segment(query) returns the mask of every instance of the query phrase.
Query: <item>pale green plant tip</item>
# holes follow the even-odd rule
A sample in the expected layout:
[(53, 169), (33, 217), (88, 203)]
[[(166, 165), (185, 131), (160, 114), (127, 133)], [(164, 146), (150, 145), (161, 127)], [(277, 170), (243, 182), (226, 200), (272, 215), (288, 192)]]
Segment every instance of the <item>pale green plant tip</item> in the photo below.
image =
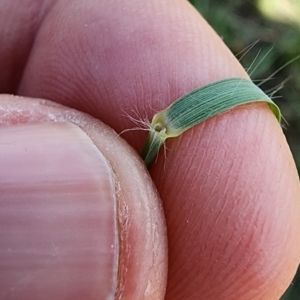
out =
[(268, 103), (269, 106), (271, 110), (275, 116), (279, 123), (280, 125), (281, 121), (281, 117), (282, 118), (280, 109), (279, 108), (275, 103)]
[(148, 167), (157, 155), (159, 149), (164, 143), (167, 138), (176, 137), (192, 127), (207, 119), (241, 105), (249, 103), (262, 102), (267, 103), (279, 122), (281, 121), (281, 115), (280, 110), (276, 104), (258, 87), (252, 81), (242, 78), (229, 78), (206, 85), (191, 92), (180, 98), (165, 109), (155, 114), (152, 120), (150, 130), (141, 155)]

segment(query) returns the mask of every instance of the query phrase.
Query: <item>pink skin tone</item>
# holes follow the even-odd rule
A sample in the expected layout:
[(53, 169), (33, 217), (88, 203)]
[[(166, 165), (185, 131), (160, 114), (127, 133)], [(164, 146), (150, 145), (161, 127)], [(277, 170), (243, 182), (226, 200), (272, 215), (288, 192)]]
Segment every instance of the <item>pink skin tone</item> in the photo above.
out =
[[(165, 292), (167, 273), (167, 246), (165, 222), (161, 203), (156, 190), (144, 165), (133, 149), (112, 130), (101, 122), (85, 114), (48, 101), (16, 97), (7, 95), (2, 97), (0, 108), (0, 137), (5, 145), (0, 148), (1, 170), (0, 182), (1, 200), (1, 219), (5, 230), (2, 234), (1, 244), (2, 262), (9, 261), (1, 269), (0, 289), (3, 297), (13, 299), (89, 299), (111, 299), (115, 293), (117, 299), (163, 299)], [(25, 261), (19, 266), (15, 266), (14, 261)]]
[[(149, 172), (162, 200), (159, 200), (148, 174), (134, 151), (102, 123), (86, 115), (52, 104), (38, 103), (29, 97), (45, 98), (87, 113), (102, 121), (118, 132), (135, 126), (125, 113), (141, 119), (151, 117), (155, 111), (162, 109), (185, 93), (197, 87), (223, 78), (248, 76), (234, 57), (201, 16), (185, 0), (123, 1), (85, 1), (84, 6), (81, 1), (21, 1), (17, 4), (8, 0), (1, 3), (6, 13), (0, 18), (0, 40), (4, 42), (0, 52), (0, 64), (6, 66), (0, 75), (0, 92), (20, 94), (29, 98), (15, 99), (11, 96), (1, 95), (0, 102), (2, 125), (11, 125), (21, 123), (48, 124), (52, 121), (68, 122), (59, 128), (68, 136), (73, 134), (75, 140), (82, 136), (97, 160), (94, 145), (99, 149), (98, 164), (110, 170), (103, 179), (104, 183), (113, 177), (125, 193), (118, 194), (116, 209), (111, 208), (111, 219), (117, 214), (118, 230), (111, 229), (112, 239), (120, 249), (119, 253), (107, 251), (109, 270), (118, 269), (118, 275), (110, 280), (112, 286), (117, 285), (116, 299), (172, 299), (277, 300), (288, 286), (299, 264), (300, 252), (300, 196), (299, 180), (291, 154), (281, 129), (274, 116), (266, 105), (253, 104), (240, 107), (202, 123), (177, 138), (167, 142), (167, 158), (162, 153)], [(142, 131), (130, 131), (121, 136), (137, 151), (141, 149), (146, 133)], [(95, 173), (90, 176), (91, 183), (100, 174)], [(91, 162), (81, 162), (87, 171)], [(42, 130), (48, 133), (48, 126), (42, 125)], [(78, 153), (74, 161), (83, 159)], [(91, 241), (95, 239), (92, 235), (85, 237)], [(96, 270), (84, 268), (87, 273)], [(160, 201), (164, 211), (163, 217)]]

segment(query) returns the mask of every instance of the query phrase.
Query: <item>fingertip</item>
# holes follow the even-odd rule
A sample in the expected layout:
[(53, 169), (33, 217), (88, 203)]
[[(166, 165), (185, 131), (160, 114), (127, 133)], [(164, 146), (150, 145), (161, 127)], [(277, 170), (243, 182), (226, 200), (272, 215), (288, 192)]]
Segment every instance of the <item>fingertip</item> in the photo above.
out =
[[(5, 249), (10, 247), (13, 254), (17, 244), (22, 242), (21, 253), (30, 252), (30, 261), (35, 267), (25, 266), (22, 275), (33, 280), (18, 287), (14, 293), (7, 290), (20, 275), (20, 267), (23, 263), (26, 255), (20, 256), (9, 282), (4, 281), (3, 291), (14, 296), (21, 294), (28, 299), (49, 299), (84, 295), (88, 295), (89, 299), (96, 299), (114, 294), (117, 299), (163, 299), (165, 294), (167, 267), (167, 250), (165, 224), (160, 199), (145, 168), (133, 149), (124, 142), (109, 128), (100, 122), (80, 112), (43, 100), (1, 95), (0, 103), (0, 128), (6, 141), (1, 147), (1, 158), (12, 151), (4, 151), (8, 146), (17, 149), (17, 154), (13, 152), (11, 158), (19, 168), (9, 168), (18, 172), (11, 175), (12, 181), (18, 175), (25, 180), (33, 182), (30, 198), (37, 199), (34, 203), (28, 202), (26, 207), (33, 213), (25, 216), (22, 207), (25, 195), (5, 185), (7, 173), (1, 173), (2, 187), (14, 200), (20, 219), (11, 214), (10, 222), (5, 218), (6, 237), (1, 244)], [(9, 238), (9, 230), (12, 226), (30, 236), (31, 245), (19, 236), (14, 239)], [(45, 200), (36, 197), (37, 193), (43, 193), (43, 186), (53, 193)], [(0, 198), (1, 210), (5, 212), (12, 202)], [(53, 268), (49, 272), (50, 280), (36, 274), (46, 274), (53, 263), (58, 264), (57, 268)], [(27, 218), (28, 224), (23, 228), (18, 227), (22, 218)], [(8, 160), (1, 160), (1, 170), (7, 168)], [(40, 288), (30, 291), (31, 284), (34, 284)], [(36, 218), (37, 212), (46, 218)], [(35, 236), (34, 232), (39, 232), (40, 239)], [(63, 225), (61, 229), (56, 228), (59, 224)], [(6, 274), (2, 268), (1, 276)], [(40, 201), (46, 201), (42, 207)], [(106, 237), (107, 243), (101, 242)], [(42, 257), (35, 255), (38, 251)], [(62, 175), (65, 181), (59, 180)], [(30, 180), (32, 174), (37, 175)], [(2, 262), (5, 256), (0, 256)], [(41, 237), (45, 240), (42, 244)], [(101, 262), (107, 267), (102, 267)], [(25, 155), (27, 159), (21, 158)], [(55, 245), (54, 249), (51, 240)]]
[(293, 159), (281, 129), (275, 117), (266, 105), (252, 104), (235, 109), (204, 122), (185, 134), (181, 138), (170, 141), (166, 160), (161, 156), (150, 171), (164, 201), (168, 231), (169, 247), (169, 275), (167, 299), (213, 299), (218, 299), (222, 294), (222, 299), (278, 299), (289, 285), (299, 265), (300, 233), (299, 181)]
[[(124, 117), (124, 112), (133, 116), (137, 111), (139, 119), (150, 118), (156, 112), (163, 109), (176, 99), (196, 88), (214, 81), (231, 77), (249, 77), (245, 71), (219, 37), (195, 9), (186, 1), (152, 1), (147, 3), (136, 1), (120, 5), (110, 1), (91, 1), (86, 6), (62, 0), (56, 2), (43, 23), (36, 38), (19, 87), (18, 93), (25, 96), (46, 98), (88, 113), (98, 118), (119, 132), (135, 126), (128, 118)], [(137, 149), (141, 149), (144, 133), (136, 131), (133, 135), (129, 132), (124, 135), (127, 141)]]

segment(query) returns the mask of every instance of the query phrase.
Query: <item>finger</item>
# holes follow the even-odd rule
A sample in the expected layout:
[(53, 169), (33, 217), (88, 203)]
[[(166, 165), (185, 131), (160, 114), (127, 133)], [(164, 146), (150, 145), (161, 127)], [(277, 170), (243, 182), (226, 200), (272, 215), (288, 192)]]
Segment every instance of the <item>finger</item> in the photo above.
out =
[[(163, 158), (159, 160), (151, 172), (163, 200), (169, 231), (168, 237), (170, 247), (168, 288), (167, 299), (177, 299), (216, 299), (221, 295), (223, 299), (237, 299), (237, 295), (243, 295), (243, 299), (277, 299), (290, 282), (299, 261), (299, 184), (293, 161), (280, 128), (268, 108), (261, 105), (248, 105), (208, 121), (167, 144), (169, 150), (165, 170)], [(22, 94), (46, 97), (74, 106), (97, 116), (118, 131), (133, 126), (130, 120), (121, 116), (125, 113), (133, 114), (136, 109), (141, 118), (163, 108), (183, 94), (203, 84), (226, 77), (247, 76), (233, 56), (202, 18), (184, 1), (152, 1), (147, 4), (135, 1), (122, 6), (111, 2), (90, 2), (84, 7), (61, 0), (49, 14), (39, 32), (19, 90)], [(127, 140), (139, 150), (145, 135), (141, 132), (126, 136)]]
[(165, 293), (167, 261), (167, 250), (164, 218), (157, 194), (140, 160), (129, 146), (124, 142), (108, 127), (88, 116), (71, 109), (43, 100), (37, 100), (1, 95), (0, 100), (0, 195), (1, 234), (0, 255), (1, 266), (0, 273), (0, 287), (2, 298), (8, 299), (112, 299), (115, 295), (116, 299), (163, 299)]
[(292, 280), (299, 263), (299, 227), (299, 183), (294, 162), (282, 132), (270, 110), (264, 106), (253, 108), (245, 106), (207, 121), (176, 140), (170, 140), (166, 157), (161, 153), (151, 172), (163, 200), (168, 229), (169, 251), (169, 280), (167, 299), (198, 299), (220, 299), (279, 299)]
[[(54, 5), (39, 30), (19, 89), (20, 94), (37, 97), (44, 97), (89, 113), (98, 118), (119, 132), (134, 126), (132, 122), (125, 114), (141, 119), (152, 116), (154, 112), (164, 108), (168, 104), (183, 94), (197, 87), (218, 79), (235, 76), (248, 76), (219, 38), (207, 24), (186, 1), (152, 1), (148, 2), (132, 1), (122, 5), (111, 1), (86, 1), (83, 7), (79, 1), (60, 0)], [(145, 134), (141, 131), (123, 136), (135, 147), (141, 149)]]
[(0, 93), (11, 93), (15, 92), (18, 86), (20, 79), (31, 49), (34, 43), (34, 39), (37, 31), (44, 17), (50, 9), (51, 5), (54, 1), (47, 0), (43, 1), (19, 0), (12, 1), (8, 0), (4, 0), (0, 2), (0, 40), (1, 44), (0, 51), (0, 63), (1, 67), (0, 72)]

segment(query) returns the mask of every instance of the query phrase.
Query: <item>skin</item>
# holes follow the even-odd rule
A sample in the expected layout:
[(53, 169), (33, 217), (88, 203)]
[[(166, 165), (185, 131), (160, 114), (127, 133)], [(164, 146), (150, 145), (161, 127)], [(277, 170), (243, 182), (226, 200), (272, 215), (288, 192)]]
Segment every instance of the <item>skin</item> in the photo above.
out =
[[(174, 299), (277, 300), (289, 285), (296, 271), (300, 256), (300, 187), (295, 165), (280, 126), (267, 106), (262, 104), (252, 104), (237, 108), (199, 124), (179, 137), (167, 142), (167, 156), (160, 155), (150, 171), (163, 205), (165, 220), (159, 208), (158, 196), (139, 195), (138, 200), (121, 199), (132, 208), (131, 220), (133, 236), (122, 239), (121, 248), (134, 247), (136, 263), (145, 265), (145, 250), (138, 247), (147, 231), (141, 224), (146, 219), (150, 228), (153, 223), (158, 224), (159, 232), (155, 237), (146, 238), (147, 243), (157, 242), (157, 253), (165, 253), (146, 271), (132, 267), (117, 282), (124, 287), (123, 299), (164, 299)], [(0, 5), (0, 41), (2, 46), (0, 50), (1, 79), (0, 92), (24, 95), (23, 109), (30, 109), (34, 118), (43, 112), (43, 108), (36, 109), (32, 97), (47, 99), (89, 114), (119, 132), (136, 126), (125, 114), (143, 119), (148, 118), (187, 92), (205, 84), (228, 77), (248, 77), (243, 68), (203, 18), (185, 0), (123, 1), (85, 1), (84, 7), (81, 1), (62, 0), (58, 1), (15, 1), (3, 0)], [(133, 187), (142, 180), (152, 184), (145, 168), (140, 161), (137, 166), (125, 166), (118, 170), (120, 184), (126, 189), (130, 183), (125, 180), (136, 167), (140, 171), (131, 179)], [(144, 131), (131, 131), (121, 135), (135, 150), (140, 151), (146, 135)], [(154, 279), (153, 293), (147, 296), (142, 292), (132, 298), (136, 286), (146, 287), (147, 276)], [(8, 103), (22, 105), (11, 96), (1, 95), (0, 108)], [(123, 158), (137, 160), (137, 156), (129, 150), (120, 150)], [(147, 208), (146, 216), (136, 209), (140, 200)], [(110, 156), (109, 160), (117, 163), (121, 158)], [(129, 257), (125, 250), (121, 250), (121, 257)], [(98, 148), (103, 150), (100, 133)], [(119, 271), (125, 270), (125, 265), (121, 262)], [(166, 238), (168, 242), (168, 261), (165, 256), (167, 252)], [(87, 117), (89, 123), (97, 122)], [(153, 253), (149, 246), (146, 253)], [(122, 215), (120, 207), (116, 214)], [(168, 267), (167, 283), (165, 278)]]

